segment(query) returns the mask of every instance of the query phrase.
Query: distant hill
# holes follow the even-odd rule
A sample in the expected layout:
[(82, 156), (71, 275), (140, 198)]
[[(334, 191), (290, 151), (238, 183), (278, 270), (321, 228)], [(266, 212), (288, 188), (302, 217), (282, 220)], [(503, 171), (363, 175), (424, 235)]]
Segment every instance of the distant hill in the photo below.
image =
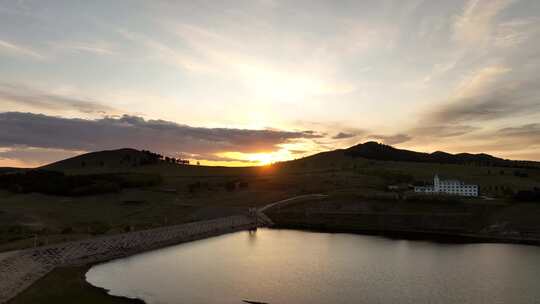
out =
[(135, 149), (125, 148), (124, 149), (112, 150), (87, 153), (40, 167), (40, 169), (43, 169), (59, 171), (74, 170), (96, 169), (110, 169), (112, 168), (117, 169), (137, 167), (143, 165), (156, 163), (160, 161), (160, 155), (147, 151), (140, 151)]
[(427, 163), (456, 164), (487, 166), (511, 167), (520, 168), (540, 168), (540, 162), (528, 161), (518, 161), (499, 158), (483, 153), (477, 154), (463, 153), (455, 154), (439, 151), (428, 153), (419, 152), (395, 148), (391, 146), (382, 144), (375, 142), (367, 142), (343, 150), (344, 155), (351, 157), (360, 157), (370, 159), (386, 161), (420, 162)]
[(0, 167), (0, 174), (9, 173), (14, 173), (26, 170), (26, 169), (21, 168), (5, 167)]
[[(490, 166), (520, 168), (529, 168), (540, 169), (540, 162), (511, 160), (499, 158), (483, 153), (478, 154), (464, 153), (453, 154), (440, 151), (427, 153), (401, 149), (371, 141), (348, 148), (324, 152), (293, 161), (287, 163), (301, 163), (305, 160), (312, 160), (316, 162), (337, 162), (349, 158), (360, 158), (384, 161), (413, 162), (445, 164), (455, 164), (479, 166)], [(122, 171), (129, 168), (134, 168), (150, 164), (169, 163), (168, 159), (158, 154), (148, 151), (126, 148), (122, 149), (87, 153), (40, 167), (40, 169), (45, 169), (59, 171), (76, 171), (82, 173), (86, 171), (97, 172)], [(17, 170), (13, 168), (0, 168), (0, 173)]]

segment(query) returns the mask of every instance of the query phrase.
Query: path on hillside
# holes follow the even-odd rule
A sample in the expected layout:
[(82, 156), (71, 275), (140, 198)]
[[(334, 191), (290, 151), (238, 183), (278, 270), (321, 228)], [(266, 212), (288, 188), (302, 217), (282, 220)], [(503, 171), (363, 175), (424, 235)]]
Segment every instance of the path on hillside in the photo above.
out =
[(264, 212), (270, 210), (268, 209), (283, 207), (299, 200), (310, 199), (324, 198), (328, 197), (328, 195), (322, 194), (308, 194), (304, 195), (301, 195), (286, 199), (266, 205), (258, 209), (259, 212)]

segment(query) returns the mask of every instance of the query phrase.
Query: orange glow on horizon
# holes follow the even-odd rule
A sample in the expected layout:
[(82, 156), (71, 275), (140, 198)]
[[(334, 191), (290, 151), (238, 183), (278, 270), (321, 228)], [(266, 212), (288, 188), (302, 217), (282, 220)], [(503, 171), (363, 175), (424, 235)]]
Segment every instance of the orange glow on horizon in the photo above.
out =
[(286, 149), (281, 149), (273, 152), (249, 153), (235, 152), (226, 152), (218, 154), (218, 156), (232, 159), (249, 163), (256, 165), (267, 165), (278, 162), (292, 159), (291, 153)]

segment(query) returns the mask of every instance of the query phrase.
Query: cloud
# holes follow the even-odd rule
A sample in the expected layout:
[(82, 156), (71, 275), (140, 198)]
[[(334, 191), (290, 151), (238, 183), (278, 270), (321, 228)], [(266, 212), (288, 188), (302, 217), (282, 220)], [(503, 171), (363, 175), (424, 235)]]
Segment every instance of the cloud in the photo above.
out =
[(493, 42), (494, 46), (501, 48), (510, 48), (518, 46), (531, 39), (539, 32), (538, 26), (539, 28), (540, 19), (536, 17), (535, 18), (517, 19), (502, 23), (498, 25), (496, 31), (493, 36)]
[(466, 5), (461, 15), (456, 18), (454, 25), (454, 39), (459, 42), (468, 45), (481, 43), (488, 40), (493, 30), (493, 24), (494, 18), (503, 10), (516, 1), (513, 0), (469, 0)]
[(45, 56), (29, 48), (25, 47), (3, 40), (0, 39), (0, 53), (2, 52), (19, 56), (31, 57), (31, 58), (40, 60), (45, 59)]
[(437, 122), (449, 123), (460, 122), (473, 122), (475, 123), (520, 115), (524, 115), (529, 114), (540, 107), (540, 102), (537, 98), (539, 95), (538, 89), (531, 83), (524, 83), (522, 84), (510, 84), (497, 88), (493, 88), (492, 90), (481, 95), (458, 98), (436, 110), (431, 119)]
[(288, 150), (291, 154), (296, 155), (302, 155), (310, 152), (311, 151), (303, 150), (289, 149), (291, 150)]
[(56, 149), (72, 151), (90, 151), (128, 147), (140, 149), (148, 149), (170, 155), (181, 153), (205, 155), (231, 151), (245, 153), (267, 152), (278, 150), (278, 145), (301, 139), (312, 139), (322, 137), (313, 131), (291, 131), (214, 128), (194, 127), (161, 120), (148, 120), (135, 116), (108, 117), (100, 119), (71, 119), (40, 114), (13, 112), (0, 113), (0, 147), (16, 147), (23, 146), (48, 149)]
[(166, 64), (168, 64), (187, 70), (194, 72), (200, 72), (205, 73), (215, 71), (215, 67), (198, 58), (189, 52), (178, 49), (168, 44), (151, 38), (143, 34), (129, 31), (124, 29), (120, 29), (116, 31), (124, 38), (137, 44), (142, 45), (150, 51), (150, 56)]
[(540, 141), (540, 123), (533, 123), (515, 127), (511, 127), (503, 128), (498, 131), (499, 134), (505, 136), (526, 138), (537, 143)]
[(110, 114), (118, 112), (113, 108), (99, 102), (73, 96), (47, 93), (36, 89), (31, 88), (18, 84), (5, 84), (0, 83), (0, 101), (20, 105), (31, 107), (32, 109), (43, 110), (75, 110), (84, 113), (108, 113)]
[(357, 134), (343, 132), (339, 132), (339, 133), (332, 137), (332, 139), (344, 139), (351, 138), (357, 136)]
[(530, 123), (528, 124), (517, 125), (503, 128), (486, 130), (473, 135), (468, 136), (466, 140), (453, 142), (454, 149), (462, 150), (466, 150), (474, 152), (484, 152), (489, 151), (494, 154), (505, 155), (504, 157), (519, 158), (526, 156), (526, 158), (539, 160), (540, 156), (540, 123)]
[(379, 140), (383, 142), (384, 144), (393, 145), (406, 142), (411, 140), (413, 138), (408, 135), (404, 134), (397, 134), (393, 135), (369, 135), (368, 138)]
[(417, 127), (412, 129), (407, 133), (409, 133), (416, 137), (420, 136), (423, 137), (435, 137), (439, 138), (443, 137), (443, 138), (459, 136), (463, 135), (479, 130), (479, 128), (467, 125), (460, 125), (452, 124), (450, 125), (434, 125)]
[(67, 41), (63, 42), (55, 42), (50, 44), (58, 50), (64, 50), (74, 52), (83, 52), (95, 54), (100, 55), (112, 55), (115, 53), (111, 47), (108, 43), (100, 42), (74, 42)]
[(524, 115), (529, 114), (532, 110), (540, 108), (540, 89), (535, 80), (519, 80), (517, 72), (513, 79), (509, 69), (499, 66), (483, 67), (464, 80), (457, 88), (455, 94), (446, 102), (430, 113), (426, 114), (425, 120), (429, 121), (435, 124), (446, 124), (464, 122), (473, 123), (509, 117), (517, 115)]

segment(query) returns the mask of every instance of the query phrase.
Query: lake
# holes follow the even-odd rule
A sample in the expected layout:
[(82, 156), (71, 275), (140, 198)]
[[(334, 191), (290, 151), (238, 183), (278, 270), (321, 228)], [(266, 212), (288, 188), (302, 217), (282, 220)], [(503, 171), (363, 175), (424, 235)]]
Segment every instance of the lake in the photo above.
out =
[(364, 235), (320, 233), (291, 230), (259, 229), (256, 233), (239, 232), (165, 248), (93, 266), (85, 276), (92, 285), (108, 289), (110, 294), (141, 299), (150, 304), (199, 303), (239, 304), (244, 299), (275, 304), (386, 303), (538, 303), (540, 299), (540, 247), (503, 244), (444, 244), (421, 241), (398, 240)]

